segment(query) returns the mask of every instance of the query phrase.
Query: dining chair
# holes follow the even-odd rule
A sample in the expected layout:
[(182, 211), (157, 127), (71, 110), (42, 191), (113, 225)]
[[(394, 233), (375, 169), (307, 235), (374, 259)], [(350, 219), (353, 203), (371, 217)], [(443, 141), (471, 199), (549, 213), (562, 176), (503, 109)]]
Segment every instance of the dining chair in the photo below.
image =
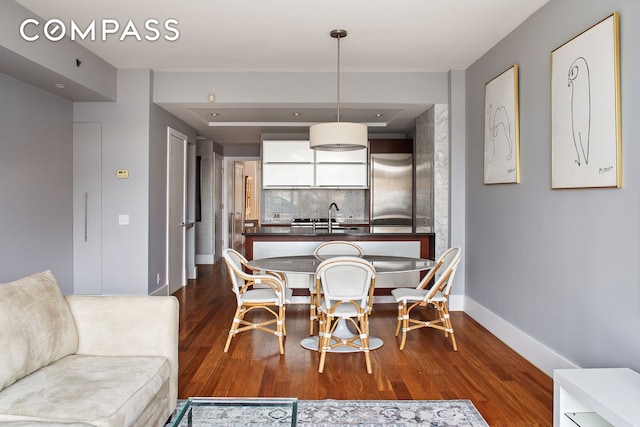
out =
[[(259, 274), (254, 270), (247, 271), (246, 259), (238, 252), (230, 248), (223, 251), (223, 255), (232, 285), (232, 290), (236, 297), (237, 307), (225, 346), (224, 353), (228, 351), (231, 341), (238, 333), (255, 329), (272, 334), (278, 337), (280, 354), (284, 354), (284, 336), (286, 336), (285, 319), (285, 312), (286, 304), (291, 301), (292, 290), (286, 287), (285, 282), (277, 275), (269, 273)], [(245, 320), (245, 315), (255, 310), (263, 310), (270, 314), (273, 318), (258, 322)], [(268, 327), (274, 323), (276, 327)]]
[[(454, 351), (458, 351), (449, 312), (448, 301), (455, 274), (461, 257), (461, 249), (456, 246), (447, 250), (439, 259), (434, 267), (419, 283), (416, 288), (397, 288), (392, 290), (392, 294), (398, 304), (398, 317), (395, 335), (402, 331), (400, 350), (403, 350), (406, 343), (406, 335), (409, 331), (425, 327), (435, 328), (444, 332), (445, 337), (450, 336)], [(426, 307), (432, 305), (438, 313), (438, 318), (428, 321), (410, 317), (412, 310), (417, 307)], [(433, 286), (428, 287), (433, 280)]]
[[(235, 250), (228, 251), (233, 254), (233, 257), (237, 259), (237, 263), (241, 265), (243, 270), (250, 273), (254, 275), (260, 275), (265, 274), (274, 275), (278, 277), (284, 284), (286, 290), (287, 286), (287, 277), (284, 273), (277, 271), (263, 270), (253, 267), (249, 265), (249, 261), (239, 252)], [(259, 279), (257, 279), (255, 286), (260, 287), (259, 283)]]
[[(364, 253), (361, 247), (353, 243), (346, 241), (329, 241), (321, 244), (316, 247), (313, 254), (316, 258), (323, 260), (335, 256), (354, 256), (361, 257)], [(309, 335), (314, 335), (315, 324), (318, 319), (317, 314), (317, 309), (320, 297), (316, 292), (316, 284), (314, 278), (312, 277), (309, 284), (309, 290), (310, 296), (309, 300), (310, 308), (310, 326)]]
[[(323, 372), (327, 352), (345, 346), (364, 352), (367, 372), (372, 373), (369, 349), (369, 315), (372, 307), (376, 272), (372, 264), (362, 258), (351, 256), (336, 256), (321, 262), (316, 271), (316, 295), (322, 294), (322, 300), (318, 308), (319, 320), (319, 329), (318, 350), (320, 354), (319, 373)], [(356, 334), (351, 333), (347, 327), (347, 323), (355, 328)]]

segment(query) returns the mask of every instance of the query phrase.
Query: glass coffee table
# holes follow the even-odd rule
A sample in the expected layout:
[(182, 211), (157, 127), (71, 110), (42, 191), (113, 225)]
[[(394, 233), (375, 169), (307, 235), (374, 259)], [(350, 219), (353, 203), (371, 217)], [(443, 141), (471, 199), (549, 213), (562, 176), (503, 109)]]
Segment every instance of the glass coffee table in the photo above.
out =
[(297, 426), (297, 398), (215, 398), (193, 397), (185, 401), (183, 406), (171, 422), (171, 427), (225, 426), (271, 426), (275, 425), (290, 426)]

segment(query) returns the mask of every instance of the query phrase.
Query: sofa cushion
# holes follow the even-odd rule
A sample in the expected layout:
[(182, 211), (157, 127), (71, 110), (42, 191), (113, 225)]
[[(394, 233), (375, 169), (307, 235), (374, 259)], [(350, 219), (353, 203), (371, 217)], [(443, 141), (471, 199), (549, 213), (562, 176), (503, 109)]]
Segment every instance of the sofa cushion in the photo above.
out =
[(0, 284), (0, 350), (0, 391), (21, 378), (63, 357), (76, 352), (78, 347), (78, 337), (73, 317), (69, 307), (51, 271), (45, 271), (8, 283)]
[[(131, 426), (155, 398), (164, 394), (163, 402), (168, 400), (170, 367), (167, 358), (156, 356), (99, 356), (71, 355), (57, 361), (39, 370), (8, 387), (0, 393), (0, 425), (4, 421), (25, 421), (57, 423), (84, 423), (94, 426)], [(155, 408), (156, 412), (163, 408)]]

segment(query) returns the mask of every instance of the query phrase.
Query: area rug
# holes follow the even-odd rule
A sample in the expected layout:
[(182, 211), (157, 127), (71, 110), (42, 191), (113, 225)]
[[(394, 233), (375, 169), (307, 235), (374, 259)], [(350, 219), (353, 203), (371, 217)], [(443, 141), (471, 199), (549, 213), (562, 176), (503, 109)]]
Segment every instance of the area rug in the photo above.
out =
[[(381, 400), (374, 401), (362, 400), (327, 400), (315, 401), (305, 400), (298, 400), (297, 425), (303, 427), (336, 427), (359, 426), (363, 427), (412, 425), (417, 426), (444, 427), (489, 427), (470, 400)], [(201, 421), (194, 426), (227, 426), (286, 425), (291, 423), (291, 418), (280, 411), (272, 412), (269, 425), (252, 423), (250, 411), (233, 410), (223, 414), (218, 411), (197, 414)], [(179, 401), (177, 413), (183, 402)], [(184, 426), (188, 425), (184, 420)]]

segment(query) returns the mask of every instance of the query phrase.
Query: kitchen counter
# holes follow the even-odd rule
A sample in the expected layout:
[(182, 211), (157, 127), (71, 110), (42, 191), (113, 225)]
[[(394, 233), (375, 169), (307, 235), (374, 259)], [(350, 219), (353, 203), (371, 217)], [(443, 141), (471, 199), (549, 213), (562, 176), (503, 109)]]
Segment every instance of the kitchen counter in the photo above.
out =
[[(411, 255), (422, 258), (435, 259), (435, 233), (425, 233), (403, 232), (406, 228), (351, 226), (344, 224), (338, 227), (334, 226), (330, 234), (326, 228), (298, 227), (276, 226), (268, 226), (248, 228), (244, 231), (245, 241), (245, 255), (249, 260), (253, 259), (256, 246), (278, 242), (298, 242), (296, 247), (305, 251), (324, 241), (341, 240), (360, 242), (377, 242), (384, 246), (394, 246), (383, 242), (415, 242), (419, 247), (419, 253)], [(266, 254), (259, 253), (258, 258), (265, 255), (274, 256), (270, 249)], [(307, 246), (300, 246), (304, 242)], [(395, 253), (388, 253), (389, 256)], [(296, 254), (305, 254), (301, 252)]]
[[(297, 227), (283, 226), (263, 226), (259, 227), (247, 228), (243, 233), (245, 236), (250, 235), (266, 235), (275, 234), (280, 235), (284, 234), (313, 236), (314, 235), (323, 235), (328, 234), (328, 228)], [(370, 233), (370, 227), (340, 226), (333, 226), (332, 233), (341, 234), (357, 234)]]

